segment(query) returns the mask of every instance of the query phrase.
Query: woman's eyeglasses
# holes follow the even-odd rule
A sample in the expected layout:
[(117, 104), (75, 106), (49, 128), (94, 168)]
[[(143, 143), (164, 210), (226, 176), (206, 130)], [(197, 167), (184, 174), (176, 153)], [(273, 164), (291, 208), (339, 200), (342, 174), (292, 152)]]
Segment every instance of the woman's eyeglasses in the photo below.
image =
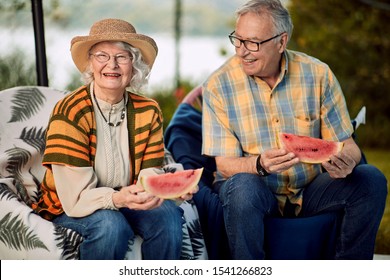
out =
[(101, 63), (104, 63), (109, 61), (112, 56), (116, 62), (119, 64), (127, 64), (131, 62), (132, 58), (133, 57), (128, 54), (124, 54), (110, 55), (104, 52), (96, 52), (98, 53), (90, 54), (90, 55), (94, 56), (97, 61)]

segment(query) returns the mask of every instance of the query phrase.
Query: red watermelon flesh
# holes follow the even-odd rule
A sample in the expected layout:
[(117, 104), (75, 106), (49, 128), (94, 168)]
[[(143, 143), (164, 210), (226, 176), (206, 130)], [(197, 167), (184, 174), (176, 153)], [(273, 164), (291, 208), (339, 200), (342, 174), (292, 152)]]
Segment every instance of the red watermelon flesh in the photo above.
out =
[(285, 133), (281, 133), (279, 138), (279, 146), (285, 149), (289, 152), (293, 152), (300, 160), (301, 162), (314, 164), (329, 161), (330, 156), (338, 154), (341, 150), (343, 146), (343, 142), (328, 141), (322, 139)]
[(195, 170), (191, 169), (182, 171), (177, 171), (174, 173), (166, 173), (157, 175), (141, 176), (140, 181), (146, 192), (150, 193), (158, 197), (165, 199), (174, 199), (191, 192), (197, 190), (199, 181), (203, 171), (203, 167)]

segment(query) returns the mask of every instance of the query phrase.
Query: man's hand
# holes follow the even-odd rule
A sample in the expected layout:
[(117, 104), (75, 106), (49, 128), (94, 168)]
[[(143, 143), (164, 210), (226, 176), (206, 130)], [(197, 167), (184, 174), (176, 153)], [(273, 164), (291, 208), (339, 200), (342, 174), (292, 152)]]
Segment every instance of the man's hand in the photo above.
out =
[(282, 149), (273, 149), (266, 151), (261, 154), (260, 162), (262, 167), (269, 173), (279, 173), (288, 169), (299, 162), (299, 159), (292, 153), (288, 153), (286, 150)]
[(342, 142), (345, 144), (342, 150), (339, 154), (330, 157), (330, 161), (322, 163), (323, 168), (327, 171), (332, 178), (344, 178), (351, 173), (357, 164), (361, 159), (361, 152), (359, 148), (356, 144), (352, 137), (351, 137)]
[(330, 161), (322, 163), (322, 165), (332, 178), (344, 178), (351, 173), (355, 166), (357, 165), (354, 159), (343, 151), (342, 150), (339, 154), (330, 157)]
[[(216, 162), (218, 171), (222, 174), (223, 177), (228, 178), (238, 173), (245, 172), (249, 172), (257, 175), (257, 171), (256, 167), (258, 156), (254, 155), (249, 157), (216, 157)], [(289, 153), (283, 149), (272, 149), (261, 153), (260, 162), (261, 166), (269, 173), (279, 173), (290, 168), (292, 166), (299, 162), (299, 160), (293, 153)]]

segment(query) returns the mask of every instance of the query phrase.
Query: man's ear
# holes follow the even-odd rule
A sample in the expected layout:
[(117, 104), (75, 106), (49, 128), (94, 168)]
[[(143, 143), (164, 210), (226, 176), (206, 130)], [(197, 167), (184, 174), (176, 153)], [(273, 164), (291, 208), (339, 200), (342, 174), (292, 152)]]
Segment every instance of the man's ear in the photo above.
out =
[(279, 44), (280, 44), (279, 52), (282, 53), (284, 52), (287, 46), (288, 39), (288, 35), (286, 32), (284, 33), (280, 36)]

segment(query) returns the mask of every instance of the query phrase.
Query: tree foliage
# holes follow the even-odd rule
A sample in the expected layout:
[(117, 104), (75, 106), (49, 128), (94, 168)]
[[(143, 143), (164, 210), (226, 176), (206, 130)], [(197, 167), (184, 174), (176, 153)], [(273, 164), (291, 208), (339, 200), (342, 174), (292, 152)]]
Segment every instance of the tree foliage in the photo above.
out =
[[(33, 9), (31, 0), (0, 0), (0, 27), (7, 28), (14, 26), (23, 27), (32, 27), (32, 9)], [(71, 24), (71, 21), (77, 19), (76, 15), (73, 17), (72, 11), (76, 10), (78, 13), (80, 9), (72, 9), (65, 3), (61, 3), (65, 0), (44, 0), (42, 2), (44, 21), (47, 25), (65, 28)]]
[(389, 82), (390, 78), (390, 38), (388, 34), (390, 27), (390, 10), (386, 9), (380, 5), (370, 5), (370, 3), (379, 1), (333, 0), (289, 0), (289, 7), (294, 25), (294, 33), (291, 40), (291, 48), (308, 53), (320, 59), (329, 65), (338, 78), (345, 94), (351, 116), (354, 117), (363, 105), (367, 107), (367, 124), (361, 132), (359, 128), (359, 140), (362, 145), (386, 147), (389, 142), (390, 122), (389, 114), (390, 108)]
[(10, 54), (4, 56), (0, 55), (0, 90), (22, 85), (36, 85), (36, 73), (35, 64), (31, 63), (25, 54), (20, 50), (16, 49)]
[(18, 11), (25, 9), (28, 4), (29, 1), (21, 0), (10, 0), (4, 1), (6, 0), (1, 0), (0, 3), (0, 11), (9, 11), (13, 12)]
[(180, 88), (173, 88), (155, 89), (150, 92), (150, 97), (154, 99), (158, 102), (160, 107), (163, 114), (163, 121), (164, 131), (170, 122), (174, 113), (178, 106), (184, 98), (193, 88), (197, 86), (193, 81), (185, 80), (179, 80)]

